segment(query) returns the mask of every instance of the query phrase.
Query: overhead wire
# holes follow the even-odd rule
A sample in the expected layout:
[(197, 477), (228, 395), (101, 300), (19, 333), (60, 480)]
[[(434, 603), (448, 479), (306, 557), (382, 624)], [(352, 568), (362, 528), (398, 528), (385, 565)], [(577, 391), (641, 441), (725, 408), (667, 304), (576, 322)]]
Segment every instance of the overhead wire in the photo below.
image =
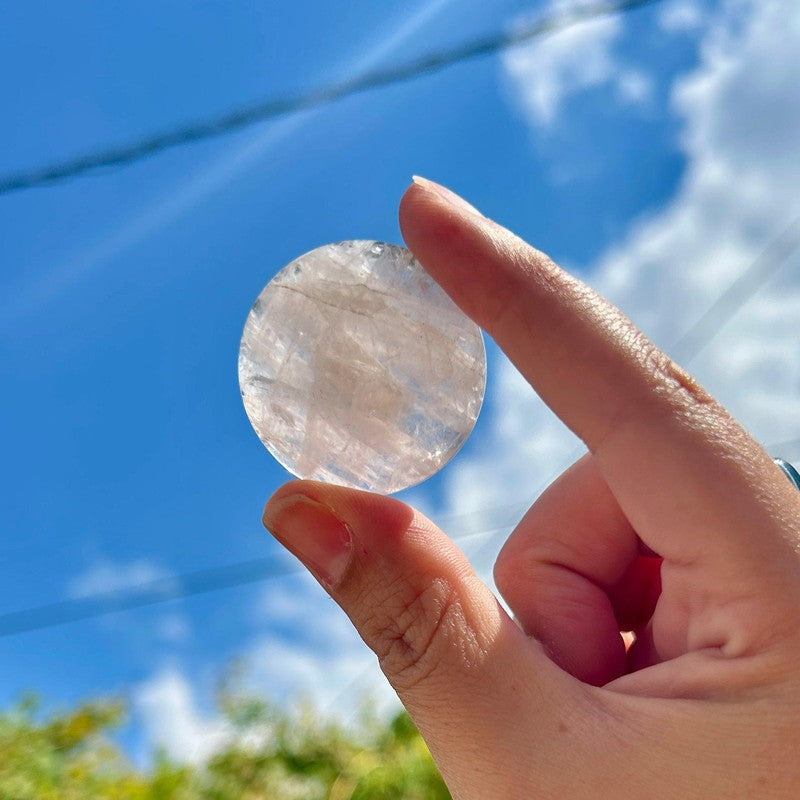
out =
[[(0, 614), (0, 638), (142, 607), (271, 579), (286, 577), (306, 572), (302, 566), (288, 564), (285, 556), (281, 554), (275, 557), (244, 560), (226, 565), (166, 576), (115, 591), (106, 591)], [(505, 523), (510, 511), (517, 511), (517, 505), (498, 509), (500, 515), (485, 526), (475, 530), (460, 531), (451, 538), (460, 539), (504, 529), (514, 522)]]
[[(140, 607), (303, 572), (301, 567), (289, 567), (280, 559), (259, 558), (166, 577), (117, 592), (100, 593), (0, 614), (0, 638)], [(772, 240), (760, 255), (718, 298), (675, 344), (673, 349), (686, 363), (708, 345), (727, 322), (800, 246), (800, 216)], [(451, 519), (450, 524), (460, 529), (453, 538), (506, 529), (515, 523), (528, 504), (517, 503), (481, 512), (482, 518), (491, 520), (483, 528), (470, 531), (467, 517)], [(766, 447), (769, 451), (785, 453), (790, 449), (800, 447), (800, 440), (796, 439)], [(519, 43), (535, 35), (530, 27), (502, 40), (509, 44)], [(538, 34), (568, 27), (563, 18), (549, 20), (549, 28), (538, 23)], [(614, 4), (614, 12), (631, 9), (657, 0)], [(598, 4), (584, 9), (583, 19), (600, 15)], [(484, 38), (481, 52), (490, 52), (489, 41), (499, 41), (499, 37)], [(479, 44), (473, 43), (459, 49), (478, 55)], [(452, 58), (446, 62), (440, 55), (441, 67), (462, 59)], [(607, 13), (612, 13), (610, 4), (602, 4)], [(354, 85), (367, 79), (363, 77), (350, 83)], [(375, 83), (375, 87), (393, 82), (386, 79), (383, 84)], [(5, 183), (0, 178), (0, 194)], [(570, 15), (571, 25), (577, 19)]]
[(685, 363), (697, 356), (702, 349), (715, 337), (727, 322), (755, 293), (800, 247), (800, 216), (798, 216), (775, 238), (771, 240), (761, 253), (717, 298), (692, 326), (683, 333), (670, 350), (679, 362)]
[[(259, 558), (162, 578), (117, 592), (101, 593), (85, 597), (68, 599), (22, 610), (0, 614), (0, 638), (145, 606), (302, 572), (302, 567), (289, 567), (275, 559)], [(727, 322), (755, 293), (800, 247), (800, 217), (798, 217), (767, 246), (753, 263), (740, 274), (677, 343), (673, 350), (682, 351), (683, 364), (695, 357), (708, 345)], [(454, 515), (440, 523), (443, 528), (458, 531), (453, 538), (509, 528), (516, 522), (527, 507), (527, 503), (517, 503), (482, 511), (479, 517), (486, 521), (479, 529), (469, 528), (476, 515)], [(800, 446), (800, 438), (766, 446), (767, 451), (777, 455), (787, 455)], [(581, 454), (577, 449), (563, 465), (563, 470)]]
[[(52, 183), (78, 176), (95, 168), (126, 164), (169, 148), (230, 132), (260, 121), (326, 104), (353, 94), (390, 85), (441, 70), (456, 63), (492, 53), (546, 34), (566, 29), (584, 21), (627, 11), (650, 4), (659, 0), (623, 0), (616, 2), (585, 3), (564, 12), (535, 20), (512, 31), (478, 38), (452, 48), (427, 54), (406, 64), (367, 72), (355, 78), (302, 94), (264, 101), (217, 117), (154, 134), (130, 144), (105, 149), (29, 171), (18, 172), (0, 177), (0, 194)], [(275, 560), (262, 558), (166, 577), (114, 592), (98, 593), (0, 614), (0, 638), (26, 632), (273, 578), (300, 572), (300, 567), (288, 568)], [(521, 509), (515, 505), (489, 511), (496, 527), (500, 518), (521, 513)], [(470, 535), (469, 528), (459, 525), (461, 536)]]
[(368, 71), (358, 76), (300, 93), (262, 100), (210, 118), (197, 120), (148, 135), (129, 143), (111, 146), (35, 168), (0, 175), (0, 195), (64, 181), (100, 168), (108, 168), (129, 164), (172, 148), (227, 134), (264, 121), (326, 105), (353, 95), (394, 85), (437, 72), (458, 63), (489, 55), (547, 34), (567, 29), (583, 22), (633, 10), (656, 3), (662, 0), (607, 0), (603, 2), (589, 2), (532, 21), (511, 30), (476, 38), (450, 48), (428, 53), (406, 63)]
[(287, 575), (300, 569), (288, 568), (284, 560), (276, 558), (259, 558), (160, 578), (115, 591), (107, 591), (0, 614), (0, 638), (136, 608)]
[[(163, 602), (302, 572), (302, 567), (288, 567), (277, 560), (259, 558), (163, 578), (121, 591), (91, 595), (0, 614), (0, 638)], [(693, 358), (707, 346), (727, 322), (800, 246), (800, 216), (773, 240), (744, 272), (740, 274), (678, 342), (675, 349), (680, 351), (683, 341), (691, 344), (683, 350), (684, 364)], [(459, 530), (453, 538), (509, 528), (516, 522), (527, 507), (527, 503), (516, 503), (480, 512), (480, 517), (488, 521), (477, 529), (470, 530), (469, 523), (476, 515), (452, 515), (448, 521), (441, 521), (443, 529)], [(766, 446), (772, 454), (785, 455), (800, 445), (800, 438)], [(562, 469), (568, 467), (580, 453), (576, 450), (563, 465)], [(704, 318), (714, 321), (700, 323)]]

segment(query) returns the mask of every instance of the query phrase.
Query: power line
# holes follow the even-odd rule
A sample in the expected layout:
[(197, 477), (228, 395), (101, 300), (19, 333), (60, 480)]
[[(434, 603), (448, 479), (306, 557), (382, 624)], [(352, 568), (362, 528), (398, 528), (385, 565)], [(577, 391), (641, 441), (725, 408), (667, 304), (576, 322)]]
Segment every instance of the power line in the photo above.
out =
[[(170, 147), (225, 133), (261, 120), (328, 103), (349, 95), (403, 81), (552, 32), (565, 29), (579, 22), (648, 5), (660, 0), (631, 0), (626, 2), (585, 5), (568, 14), (545, 19), (511, 33), (475, 40), (452, 50), (431, 54), (402, 67), (368, 73), (358, 78), (302, 95), (271, 101), (218, 118), (154, 136), (132, 145), (89, 155), (28, 173), (0, 177), (0, 194), (62, 180), (88, 171), (96, 167), (129, 163)], [(0, 615), (0, 638), (26, 632), (195, 595), (302, 572), (302, 567), (288, 568), (277, 559), (254, 559), (151, 581), (120, 592), (109, 592), (47, 604)], [(787, 227), (682, 336), (673, 348), (684, 362), (692, 359), (710, 342), (733, 315), (800, 246), (800, 220), (799, 216)], [(527, 505), (513, 504), (483, 513), (495, 517), (491, 527), (463, 532), (455, 538), (504, 529), (514, 523)], [(800, 439), (795, 439), (767, 447), (768, 452), (785, 452), (800, 447)]]
[(163, 602), (287, 575), (301, 568), (288, 568), (284, 560), (261, 558), (162, 578), (140, 584), (125, 590), (105, 592), (43, 605), (0, 615), (0, 638), (26, 632)]
[[(301, 565), (287, 565), (285, 555), (277, 557), (246, 560), (223, 566), (204, 569), (145, 582), (124, 590), (104, 592), (42, 605), (0, 615), (0, 638), (61, 625), (123, 611), (262, 581), (306, 572)], [(497, 509), (497, 516), (488, 527), (460, 533), (452, 538), (460, 539), (478, 534), (503, 530), (514, 524), (513, 513), (521, 510), (518, 504)], [(511, 519), (506, 525), (505, 518)]]
[[(0, 638), (26, 632), (195, 595), (302, 572), (302, 567), (289, 567), (277, 560), (261, 558), (167, 577), (139, 585), (122, 592), (111, 592), (57, 602), (0, 615)], [(694, 357), (709, 344), (734, 313), (751, 298), (757, 290), (800, 246), (800, 216), (764, 249), (757, 259), (725, 290), (712, 305), (680, 339), (673, 349), (681, 351), (684, 363)], [(527, 503), (517, 503), (485, 511), (480, 514), (456, 515), (441, 521), (441, 528), (459, 530), (454, 539), (507, 528), (516, 523), (527, 507)], [(766, 450), (774, 455), (789, 455), (800, 447), (800, 438), (768, 445)], [(578, 448), (562, 468), (566, 468), (580, 453)], [(475, 525), (475, 518), (489, 521)]]
[(763, 250), (759, 257), (724, 290), (713, 303), (681, 337), (674, 345), (672, 349), (678, 361), (686, 362), (699, 354), (719, 332), (730, 319), (755, 293), (788, 259), (800, 246), (800, 216), (798, 216)]
[[(283, 557), (253, 559), (157, 579), (122, 590), (106, 592), (46, 604), (0, 615), (0, 638), (53, 627), (119, 612), (258, 582), (305, 573), (302, 566), (289, 566)], [(506, 530), (517, 522), (528, 507), (527, 501), (497, 508), (482, 514), (490, 519), (487, 525), (463, 529), (450, 537), (457, 540), (480, 534)], [(769, 452), (786, 454), (790, 450), (800, 448), (800, 438), (766, 447)], [(571, 457), (553, 475), (559, 474), (575, 459)], [(475, 519), (475, 514), (462, 516), (468, 522)], [(449, 526), (444, 521), (441, 527), (446, 530)], [(552, 476), (543, 486), (551, 481)]]
[(63, 181), (98, 168), (126, 165), (171, 148), (226, 134), (266, 120), (325, 105), (352, 95), (385, 87), (437, 72), (457, 63), (478, 58), (547, 34), (567, 29), (582, 22), (632, 10), (655, 3), (661, 0), (613, 0), (609, 2), (589, 2), (564, 13), (548, 16), (510, 31), (477, 38), (452, 48), (432, 52), (405, 64), (369, 71), (359, 76), (302, 93), (264, 100), (211, 118), (203, 119), (146, 136), (136, 141), (95, 151), (30, 170), (9, 173), (0, 177), (0, 195)]
[[(167, 577), (139, 585), (121, 592), (112, 592), (61, 601), (0, 615), (0, 638), (163, 602), (302, 572), (302, 567), (289, 567), (279, 560), (262, 558)], [(697, 355), (714, 337), (735, 312), (751, 298), (756, 290), (800, 247), (800, 216), (768, 245), (757, 259), (731, 284), (678, 342), (675, 349), (682, 350), (684, 363)], [(459, 530), (454, 539), (508, 528), (516, 523), (527, 508), (528, 503), (517, 503), (484, 511), (480, 514), (455, 515), (440, 521), (442, 529)], [(775, 455), (789, 455), (800, 447), (800, 438), (768, 445), (765, 450)], [(580, 455), (578, 448), (555, 474), (559, 473)]]

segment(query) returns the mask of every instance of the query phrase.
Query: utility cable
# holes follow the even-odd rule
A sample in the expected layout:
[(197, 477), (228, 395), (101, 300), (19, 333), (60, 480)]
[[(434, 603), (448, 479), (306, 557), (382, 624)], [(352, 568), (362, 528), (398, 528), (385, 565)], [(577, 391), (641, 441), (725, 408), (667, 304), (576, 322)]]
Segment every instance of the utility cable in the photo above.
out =
[[(302, 572), (300, 567), (289, 568), (280, 560), (262, 558), (166, 577), (118, 592), (104, 593), (47, 604), (0, 615), (0, 638), (139, 607)], [(673, 348), (683, 362), (689, 361), (708, 345), (727, 322), (800, 246), (800, 216), (767, 246), (761, 254), (718, 298), (712, 305), (676, 343)], [(483, 512), (493, 520), (488, 528), (460, 531), (462, 537), (512, 526), (527, 506), (520, 503)], [(800, 438), (766, 447), (769, 452), (782, 454), (800, 447)], [(604, 5), (608, 14), (659, 0), (643, 0), (639, 2), (619, 3), (610, 12), (608, 4)], [(551, 19), (546, 29), (539, 23), (538, 34), (567, 27), (564, 18), (557, 18), (560, 24)], [(514, 44), (537, 35), (522, 29), (506, 44)], [(597, 11), (588, 14), (585, 6), (581, 19), (602, 15)], [(0, 179), (0, 192), (9, 191)], [(461, 59), (455, 58), (438, 66), (442, 67)], [(490, 51), (487, 38), (483, 45), (486, 53)], [(474, 55), (478, 55), (477, 44), (473, 43)], [(359, 89), (353, 89), (350, 93), (372, 87), (364, 86)]]
[(662, 0), (612, 0), (605, 2), (591, 2), (580, 5), (566, 12), (550, 15), (509, 31), (477, 38), (451, 48), (435, 51), (404, 64), (369, 71), (353, 78), (304, 92), (260, 101), (214, 117), (199, 120), (151, 134), (130, 143), (112, 146), (29, 170), (10, 173), (0, 176), (0, 195), (64, 181), (96, 169), (126, 165), (168, 149), (223, 135), (260, 122), (326, 105), (349, 96), (411, 80), (418, 77), (441, 71), (452, 65), (484, 56), (547, 34), (567, 29), (583, 22), (633, 10)]
[[(253, 559), (157, 579), (123, 589), (63, 600), (0, 615), (0, 638), (109, 614), (271, 579), (275, 579), (305, 572), (303, 566), (287, 564), (285, 554), (278, 557)], [(452, 538), (458, 539), (509, 528), (523, 512), (519, 505), (500, 508), (488, 524), (473, 530), (462, 530)]]
[[(278, 560), (260, 558), (159, 579), (120, 592), (104, 593), (47, 604), (0, 615), (0, 638), (139, 607), (302, 572), (301, 567), (290, 567)], [(722, 294), (678, 342), (674, 349), (682, 351), (684, 362), (693, 358), (708, 344), (736, 311), (753, 296), (755, 292), (800, 246), (800, 217), (794, 220)], [(518, 503), (484, 511), (479, 515), (454, 515), (442, 523), (442, 528), (459, 531), (455, 538), (512, 527), (525, 511), (527, 504)], [(774, 455), (784, 455), (800, 447), (800, 440), (796, 439), (767, 446), (767, 450)], [(469, 523), (477, 517), (491, 521), (472, 530)], [(563, 465), (565, 469), (580, 453), (576, 450), (575, 456)]]
[(685, 363), (697, 356), (719, 332), (731, 318), (758, 290), (800, 247), (800, 216), (798, 216), (763, 250), (759, 257), (722, 292), (713, 303), (680, 338), (673, 346), (671, 350), (679, 362)]
[(288, 575), (301, 569), (288, 567), (284, 559), (260, 558), (161, 578), (139, 584), (129, 588), (78, 597), (0, 615), (0, 638), (26, 632), (163, 602), (264, 580)]
[[(288, 567), (283, 560), (260, 558), (163, 578), (118, 592), (104, 593), (47, 604), (0, 615), (0, 638), (130, 609), (302, 572), (302, 567)], [(757, 259), (720, 295), (718, 299), (681, 338), (675, 347), (685, 362), (696, 356), (714, 337), (735, 312), (754, 295), (755, 291), (800, 247), (800, 216), (768, 245)], [(478, 515), (454, 515), (440, 522), (443, 530), (459, 530), (453, 539), (493, 530), (507, 529), (515, 524), (527, 508), (527, 503), (517, 503), (485, 511)], [(789, 455), (800, 446), (800, 440), (795, 439), (768, 446), (766, 450), (774, 455)], [(581, 454), (577, 451), (564, 465), (564, 469)], [(489, 521), (475, 528), (473, 523), (476, 518)]]

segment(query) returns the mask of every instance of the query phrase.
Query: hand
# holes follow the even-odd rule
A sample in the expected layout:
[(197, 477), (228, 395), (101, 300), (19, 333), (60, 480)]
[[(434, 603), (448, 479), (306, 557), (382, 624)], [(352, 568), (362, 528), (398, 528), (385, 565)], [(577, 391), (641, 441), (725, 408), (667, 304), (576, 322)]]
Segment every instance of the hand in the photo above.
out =
[[(440, 186), (423, 181), (409, 188), (399, 209), (403, 235), (411, 250), (460, 307), (492, 336), (551, 409), (586, 443), (589, 451), (536, 501), (504, 546), (495, 567), (496, 582), (517, 620), (509, 618), (454, 544), (422, 515), (393, 499), (314, 482), (294, 481), (279, 489), (266, 506), (264, 525), (308, 566), (351, 619), (423, 734), (456, 800), (612, 798), (796, 798), (800, 789), (800, 495), (752, 438), (694, 380), (644, 337), (616, 308), (532, 248)], [(620, 630), (635, 630), (635, 642), (627, 652)]]

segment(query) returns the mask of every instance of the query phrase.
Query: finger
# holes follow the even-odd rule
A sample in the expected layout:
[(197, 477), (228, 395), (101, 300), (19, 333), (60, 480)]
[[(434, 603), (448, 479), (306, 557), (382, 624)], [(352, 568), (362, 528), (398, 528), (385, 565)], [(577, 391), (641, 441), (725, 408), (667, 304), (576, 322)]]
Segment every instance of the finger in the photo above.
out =
[(785, 568), (795, 558), (793, 549), (800, 503), (767, 455), (697, 383), (654, 346), (617, 309), (578, 280), (566, 274), (541, 253), (448, 195), (446, 190), (426, 183), (412, 185), (401, 202), (400, 220), (404, 238), (422, 264), (464, 310), (491, 334), (544, 400), (588, 446), (623, 513), (647, 545), (673, 563), (688, 567), (702, 564), (704, 579), (752, 594), (763, 590), (794, 603), (800, 599), (800, 580), (796, 568)]
[[(459, 549), (426, 519), (395, 499), (309, 481), (295, 481), (283, 487), (271, 498), (264, 512), (264, 525), (308, 566), (350, 618), (368, 646), (378, 655), (380, 665), (425, 737), (446, 779), (475, 774), (474, 766), (488, 752), (536, 752), (537, 741), (531, 741), (507, 721), (530, 716), (532, 730), (542, 731), (540, 746), (546, 751), (548, 734), (566, 709), (580, 706), (579, 685), (549, 661), (537, 644), (531, 642), (503, 611), (487, 587), (474, 574)], [(510, 762), (492, 767), (512, 775), (520, 767)], [(493, 796), (490, 783), (479, 796)]]
[(503, 546), (495, 566), (495, 583), (524, 630), (541, 642), (553, 660), (577, 678), (599, 686), (627, 672), (627, 653), (620, 630), (644, 624), (651, 617), (657, 596), (652, 593), (653, 574), (649, 576), (651, 588), (645, 592), (638, 537), (614, 499), (591, 456), (587, 455), (570, 468), (539, 497)]

